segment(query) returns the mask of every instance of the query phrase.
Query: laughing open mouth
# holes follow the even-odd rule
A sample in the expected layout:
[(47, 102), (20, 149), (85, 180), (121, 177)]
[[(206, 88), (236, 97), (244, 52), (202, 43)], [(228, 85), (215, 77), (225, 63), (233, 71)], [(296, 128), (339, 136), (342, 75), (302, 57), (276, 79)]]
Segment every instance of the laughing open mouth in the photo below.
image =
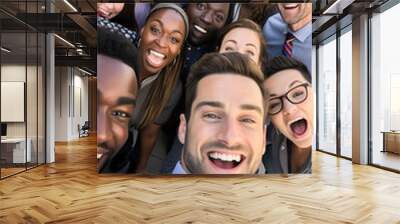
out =
[(299, 5), (300, 4), (296, 4), (294, 3), (292, 4), (284, 4), (283, 6), (285, 10), (289, 10), (297, 8)]
[(210, 152), (208, 153), (208, 157), (213, 164), (217, 167), (223, 169), (231, 169), (235, 168), (241, 164), (241, 162), (246, 158), (242, 155), (236, 154), (230, 154), (217, 152), (213, 151), (215, 152)]
[(305, 132), (306, 134), (307, 128), (307, 123), (306, 119), (302, 118), (299, 119), (294, 121), (293, 120), (290, 124), (290, 127), (293, 133), (297, 136), (302, 136)]
[(157, 51), (150, 49), (149, 51), (148, 49), (147, 55), (148, 61), (151, 65), (155, 67), (159, 67), (163, 62), (166, 57), (167, 56)]
[(204, 34), (208, 33), (207, 32), (207, 30), (200, 26), (196, 25), (194, 25), (194, 28), (198, 31)]

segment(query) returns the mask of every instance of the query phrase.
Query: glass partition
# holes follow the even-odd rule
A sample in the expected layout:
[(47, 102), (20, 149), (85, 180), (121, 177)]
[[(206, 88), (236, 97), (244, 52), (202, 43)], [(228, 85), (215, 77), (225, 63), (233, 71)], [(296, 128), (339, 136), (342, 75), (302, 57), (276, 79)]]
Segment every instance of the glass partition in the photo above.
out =
[(1, 96), (0, 103), (2, 135), (0, 147), (0, 178), (4, 178), (11, 175), (21, 172), (45, 162), (45, 61), (46, 57), (45, 48), (45, 35), (34, 28), (24, 23), (21, 19), (28, 13), (37, 13), (42, 9), (43, 1), (30, 1), (27, 6), (27, 1), (2, 1), (0, 4), (2, 11), (0, 11), (0, 41), (1, 49), (0, 66)]
[(26, 62), (27, 58), (26, 45), (26, 32), (1, 33), (1, 44), (2, 48), (1, 65), (1, 104), (0, 108), (1, 112), (1, 122), (6, 125), (7, 129), (6, 133), (2, 134), (1, 147), (1, 153), (2, 163), (1, 169), (2, 178), (22, 171), (26, 169), (26, 162), (30, 162), (31, 152), (26, 150), (27, 145), (26, 138), (27, 131), (26, 120), (26, 85), (27, 67)]
[(38, 33), (38, 62), (37, 67), (38, 71), (37, 78), (37, 103), (38, 101), (37, 108), (37, 159), (38, 165), (44, 164), (46, 160), (45, 141), (45, 110), (45, 102), (46, 96), (45, 97), (46, 90), (45, 92), (46, 87), (45, 80), (46, 82), (45, 75), (46, 56), (45, 47), (46, 43), (45, 34), (41, 33)]
[(27, 47), (28, 56), (27, 67), (27, 95), (26, 99), (27, 123), (27, 151), (30, 151), (27, 166), (28, 168), (33, 167), (37, 165), (38, 155), (37, 133), (38, 121), (37, 117), (38, 115), (37, 107), (38, 103), (37, 99), (38, 97), (38, 90), (37, 86), (38, 82), (38, 68), (37, 64), (38, 62), (38, 58), (37, 54), (38, 52), (37, 45), (38, 37), (37, 33), (33, 32), (31, 33), (27, 33), (28, 44)]

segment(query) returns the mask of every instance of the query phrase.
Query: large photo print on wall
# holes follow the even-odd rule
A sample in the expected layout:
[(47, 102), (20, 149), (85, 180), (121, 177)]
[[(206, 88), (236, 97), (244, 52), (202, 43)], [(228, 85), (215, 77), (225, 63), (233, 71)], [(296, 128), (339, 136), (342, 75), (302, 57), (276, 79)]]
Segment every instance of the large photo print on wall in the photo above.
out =
[(97, 3), (97, 70), (98, 76), (97, 129), (97, 168), (99, 173), (185, 174), (283, 174), (312, 173), (311, 156), (314, 131), (314, 93), (311, 76), (311, 33), (312, 3), (189, 3), (185, 4), (171, 3)]

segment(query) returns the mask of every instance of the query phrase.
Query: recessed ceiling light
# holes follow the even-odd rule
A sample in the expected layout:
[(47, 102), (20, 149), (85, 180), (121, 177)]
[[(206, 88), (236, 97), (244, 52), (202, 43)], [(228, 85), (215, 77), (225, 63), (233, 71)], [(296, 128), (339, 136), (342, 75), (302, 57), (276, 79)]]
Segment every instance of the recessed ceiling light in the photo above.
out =
[(78, 12), (78, 10), (67, 0), (63, 0), (65, 4), (67, 4), (74, 12)]
[(70, 42), (60, 36), (56, 34), (53, 35), (68, 45), (74, 48), (75, 48), (75, 45), (74, 45)]
[(92, 73), (89, 72), (78, 67), (78, 71), (79, 70), (84, 73), (90, 76), (92, 76)]
[(11, 51), (11, 50), (4, 47), (1, 47), (1, 51), (3, 51), (7, 53), (10, 53)]
[(324, 15), (333, 14), (342, 14), (344, 9), (346, 8), (354, 2), (356, 0), (335, 0), (330, 6), (324, 10), (322, 14)]

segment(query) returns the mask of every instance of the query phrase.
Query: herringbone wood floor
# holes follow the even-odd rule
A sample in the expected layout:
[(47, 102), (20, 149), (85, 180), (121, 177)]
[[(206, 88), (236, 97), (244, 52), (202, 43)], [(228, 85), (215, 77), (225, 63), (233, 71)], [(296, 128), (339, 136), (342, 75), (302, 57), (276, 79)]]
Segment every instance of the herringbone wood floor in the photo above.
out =
[(276, 176), (253, 177), (249, 176), (223, 177), (141, 177), (129, 175), (98, 175), (95, 168), (96, 158), (95, 138), (91, 137), (67, 144), (57, 144), (56, 153), (56, 163), (40, 167), (0, 181), (0, 223), (178, 223), (400, 223), (400, 175), (367, 166), (352, 165), (350, 161), (336, 158), (332, 156), (317, 152), (313, 156), (313, 165), (314, 171), (312, 175), (298, 175), (286, 177)]

